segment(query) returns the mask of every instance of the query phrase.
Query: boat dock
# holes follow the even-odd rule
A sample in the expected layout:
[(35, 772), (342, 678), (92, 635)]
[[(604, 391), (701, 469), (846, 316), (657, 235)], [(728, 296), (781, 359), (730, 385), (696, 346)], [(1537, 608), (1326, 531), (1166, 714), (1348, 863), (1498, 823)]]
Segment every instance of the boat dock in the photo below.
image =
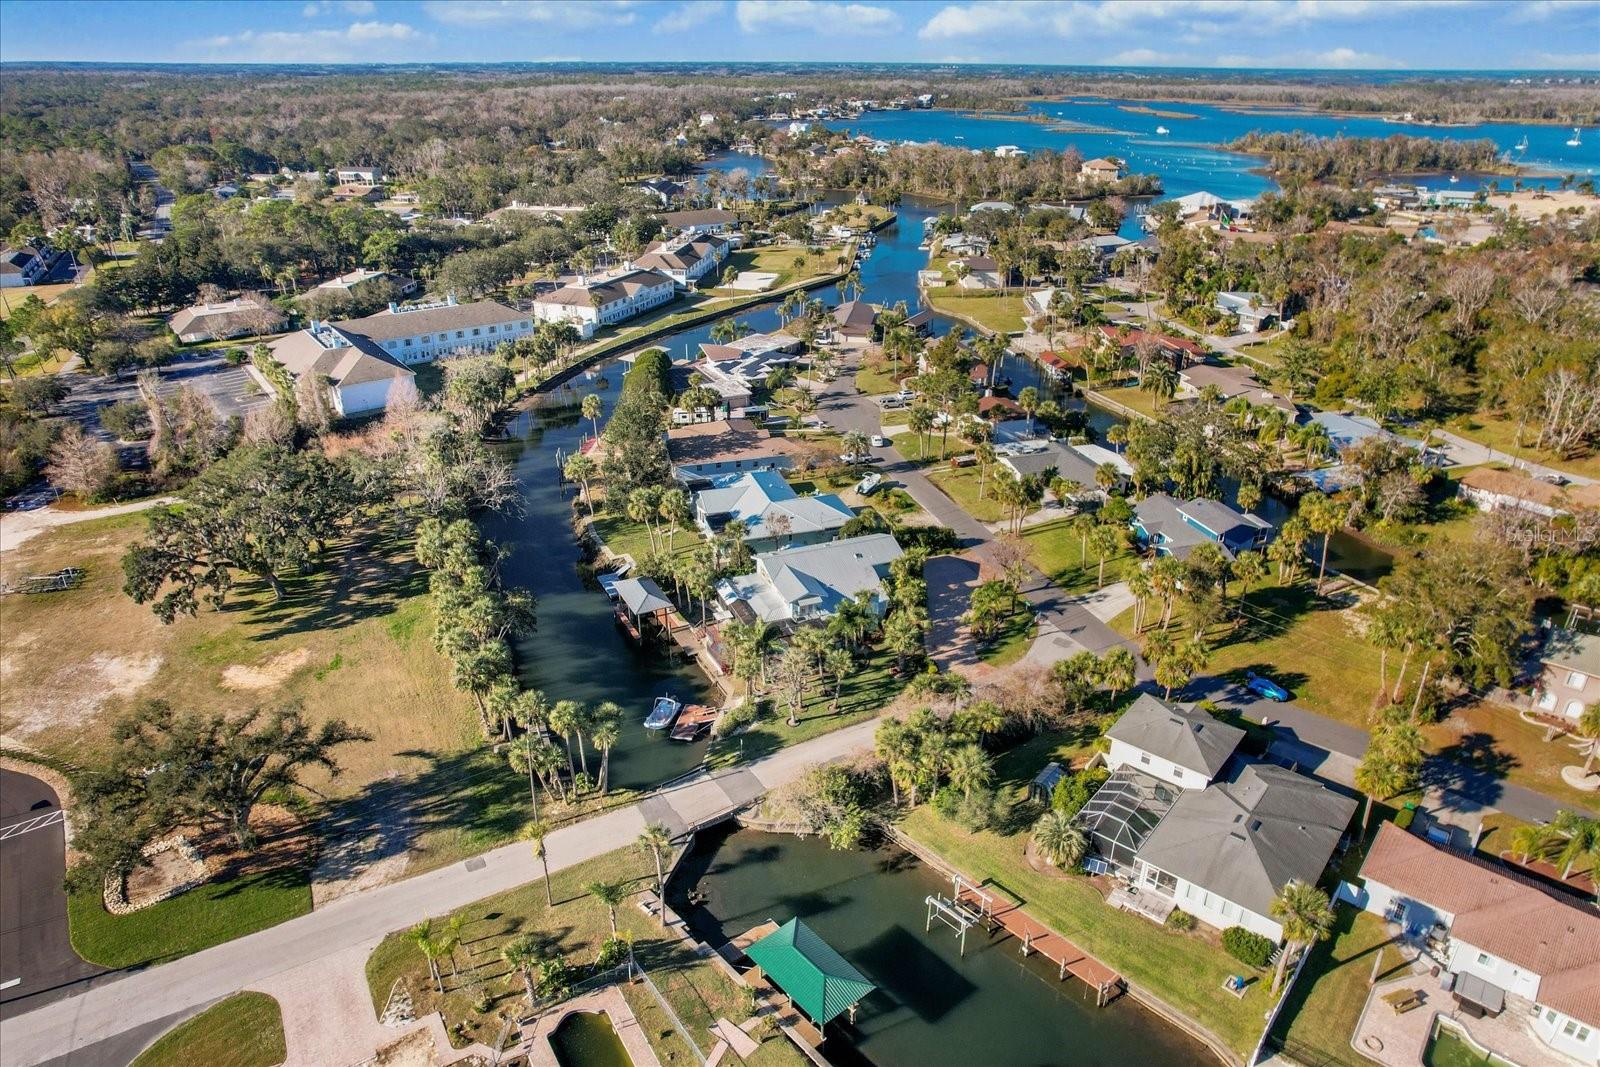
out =
[(955, 893), (951, 903), (975, 923), (980, 923), (993, 932), (1003, 932), (1018, 940), (1023, 956), (1038, 954), (1055, 964), (1061, 981), (1070, 975), (1086, 983), (1096, 993), (1096, 1006), (1104, 1006), (1123, 991), (1125, 983), (1119, 974), (1063, 937), (1032, 918), (1014, 902), (973, 884), (958, 874), (952, 878)]
[(680, 713), (669, 732), (670, 739), (676, 741), (691, 742), (697, 739), (704, 731), (709, 730), (719, 713), (717, 708), (701, 704), (687, 705)]

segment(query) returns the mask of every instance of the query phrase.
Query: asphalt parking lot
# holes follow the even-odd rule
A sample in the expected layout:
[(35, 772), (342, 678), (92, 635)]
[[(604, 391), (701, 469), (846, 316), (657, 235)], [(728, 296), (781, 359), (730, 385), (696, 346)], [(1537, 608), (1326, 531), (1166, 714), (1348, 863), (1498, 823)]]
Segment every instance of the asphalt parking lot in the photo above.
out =
[[(231, 367), (220, 354), (208, 354), (175, 361), (159, 369), (161, 395), (169, 396), (186, 386), (198, 389), (215, 404), (223, 418), (242, 416), (269, 403), (270, 397), (244, 367)], [(99, 426), (98, 409), (110, 403), (138, 399), (138, 392), (134, 376), (130, 373), (120, 378), (74, 376), (67, 379), (72, 384), (71, 393), (61, 406), (61, 413), (77, 420), (92, 432), (104, 436)]]
[(65, 832), (56, 793), (39, 778), (0, 768), (0, 1014), (10, 1014), (71, 993), (83, 981), (104, 971), (81, 960), (72, 950), (68, 931), (67, 898), (63, 883), (65, 871)]

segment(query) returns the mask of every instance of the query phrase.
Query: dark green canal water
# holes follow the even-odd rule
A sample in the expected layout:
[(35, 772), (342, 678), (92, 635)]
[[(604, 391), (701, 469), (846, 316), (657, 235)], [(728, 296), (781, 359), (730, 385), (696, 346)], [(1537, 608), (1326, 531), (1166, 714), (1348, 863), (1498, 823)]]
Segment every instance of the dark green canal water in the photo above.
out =
[(1074, 979), (1058, 981), (1054, 967), (1020, 955), (1017, 943), (1009, 938), (992, 941), (977, 929), (969, 932), (963, 957), (954, 931), (937, 923), (925, 932), (926, 896), (951, 891), (947, 880), (899, 849), (836, 852), (820, 840), (726, 828), (701, 834), (674, 880), (674, 905), (702, 938), (716, 945), (770, 918), (781, 923), (798, 915), (880, 988), (862, 1004), (855, 1025), (830, 1024), (825, 1052), (840, 1067), (868, 1063), (883, 1067), (1132, 1067), (1136, 1065), (1215, 1065), (1215, 1058), (1203, 1047), (1125, 997), (1098, 1009), (1086, 986)]

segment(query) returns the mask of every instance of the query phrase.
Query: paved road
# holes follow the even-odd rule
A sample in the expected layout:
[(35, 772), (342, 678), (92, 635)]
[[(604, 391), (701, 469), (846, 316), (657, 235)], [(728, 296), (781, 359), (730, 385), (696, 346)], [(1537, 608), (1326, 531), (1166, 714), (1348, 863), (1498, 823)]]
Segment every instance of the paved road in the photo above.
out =
[[(184, 958), (99, 984), (78, 995), (0, 1021), (0, 1067), (27, 1067), (55, 1060), (67, 1065), (113, 1063), (104, 1050), (131, 1045), (130, 1032), (185, 1013), (237, 991), (257, 986), (277, 975), (407, 927), (426, 916), (438, 915), (535, 879), (540, 874), (527, 845), (518, 842), (460, 863), (377, 888), (351, 894), (313, 913)], [(742, 768), (695, 780), (654, 795), (638, 804), (556, 830), (547, 841), (551, 868), (558, 871), (632, 843), (648, 822), (662, 822), (679, 831), (743, 805), (761, 792), (797, 779), (810, 767), (869, 749), (877, 721), (870, 720), (791, 747)]]
[(1535, 477), (1558, 477), (1579, 485), (1594, 483), (1595, 479), (1567, 471), (1560, 471), (1466, 439), (1446, 430), (1434, 429), (1433, 434), (1434, 438), (1443, 442), (1439, 448), (1453, 465), (1466, 466), (1497, 463), (1525, 470)]
[(11, 833), (0, 841), (0, 988), (0, 1019), (68, 995), (84, 980), (103, 971), (83, 961), (73, 952), (68, 934), (66, 894), (62, 885), (65, 872), (65, 828), (59, 820), (59, 798), (45, 782), (17, 771), (0, 768), (0, 834)]

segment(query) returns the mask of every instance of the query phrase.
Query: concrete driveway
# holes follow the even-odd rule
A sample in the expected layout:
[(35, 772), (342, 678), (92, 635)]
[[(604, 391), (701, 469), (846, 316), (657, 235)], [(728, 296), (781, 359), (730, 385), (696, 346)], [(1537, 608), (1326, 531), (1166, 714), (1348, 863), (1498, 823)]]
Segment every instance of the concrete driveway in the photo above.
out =
[(0, 1018), (71, 994), (79, 984), (104, 970), (83, 961), (73, 952), (68, 934), (67, 899), (63, 884), (65, 869), (65, 830), (57, 795), (43, 780), (12, 770), (0, 768)]

